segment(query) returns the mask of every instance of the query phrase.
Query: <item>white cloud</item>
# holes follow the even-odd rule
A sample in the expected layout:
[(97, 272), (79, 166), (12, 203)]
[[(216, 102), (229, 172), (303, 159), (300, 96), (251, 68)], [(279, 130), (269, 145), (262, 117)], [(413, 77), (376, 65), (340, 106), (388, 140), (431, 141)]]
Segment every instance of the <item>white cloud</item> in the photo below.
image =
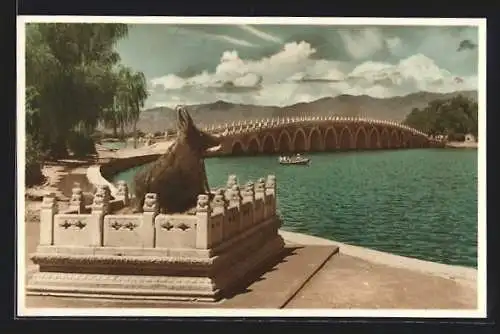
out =
[(365, 59), (371, 56), (380, 50), (384, 48), (384, 38), (382, 34), (378, 29), (374, 28), (366, 28), (354, 31), (348, 30), (340, 32), (340, 36), (344, 44), (347, 51), (356, 59)]
[(162, 77), (153, 79), (150, 81), (152, 85), (155, 89), (153, 89), (153, 92), (156, 91), (159, 86), (162, 86), (166, 89), (178, 89), (183, 87), (186, 81), (181, 78), (174, 75), (168, 75)]
[(254, 87), (258, 85), (259, 85), (262, 80), (261, 76), (254, 73), (248, 73), (236, 78), (233, 82), (233, 84), (238, 87)]
[(204, 38), (208, 38), (214, 40), (231, 44), (239, 46), (250, 47), (254, 48), (259, 46), (244, 39), (236, 38), (228, 35), (222, 34), (211, 33), (206, 31), (200, 30), (180, 29), (176, 29), (176, 34), (181, 34), (186, 35), (186, 39), (190, 39), (193, 36)]
[(239, 39), (225, 35), (214, 34), (210, 34), (213, 38), (228, 42), (236, 45), (248, 47), (256, 47), (257, 45), (251, 43), (245, 40)]
[(272, 42), (281, 44), (282, 40), (279, 38), (271, 34), (262, 31), (252, 26), (246, 25), (244, 25), (238, 26), (245, 31), (250, 33), (264, 40)]
[(287, 44), (276, 54), (257, 60), (242, 59), (236, 51), (227, 51), (222, 54), (219, 64), (213, 72), (205, 71), (192, 77), (184, 79), (171, 74), (151, 80), (153, 94), (148, 102), (149, 105), (159, 104), (171, 106), (181, 103), (190, 104), (208, 103), (220, 100), (236, 103), (285, 106), (300, 102), (309, 102), (320, 98), (342, 94), (360, 95), (364, 94), (380, 98), (402, 95), (420, 91), (447, 92), (462, 90), (477, 89), (477, 77), (458, 77), (448, 71), (438, 67), (433, 60), (421, 54), (414, 55), (395, 63), (388, 63), (367, 61), (360, 63), (353, 68), (350, 64), (333, 61), (312, 59), (311, 56), (317, 51), (305, 42)]

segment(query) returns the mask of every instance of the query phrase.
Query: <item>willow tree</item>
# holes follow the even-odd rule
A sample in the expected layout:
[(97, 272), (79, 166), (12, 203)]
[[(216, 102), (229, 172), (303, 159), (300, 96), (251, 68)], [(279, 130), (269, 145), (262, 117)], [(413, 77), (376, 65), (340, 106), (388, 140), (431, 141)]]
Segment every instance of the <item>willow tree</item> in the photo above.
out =
[(120, 126), (122, 138), (124, 135), (124, 128), (129, 125), (133, 125), (134, 141), (134, 147), (136, 147), (137, 135), (137, 123), (144, 104), (148, 96), (146, 79), (144, 74), (141, 72), (135, 72), (128, 67), (120, 66), (118, 70), (118, 82), (116, 95), (117, 107), (115, 110), (117, 111), (115, 118)]
[(67, 153), (68, 138), (72, 132), (88, 137), (95, 128), (104, 108), (110, 105), (115, 93), (112, 84), (115, 79), (113, 68), (121, 60), (114, 48), (117, 41), (127, 35), (128, 29), (125, 24), (112, 24), (39, 23), (27, 25), (26, 36), (26, 82), (29, 106), (28, 120), (30, 124), (38, 120), (37, 125), (26, 129), (32, 133), (49, 152), (53, 158), (64, 157)]

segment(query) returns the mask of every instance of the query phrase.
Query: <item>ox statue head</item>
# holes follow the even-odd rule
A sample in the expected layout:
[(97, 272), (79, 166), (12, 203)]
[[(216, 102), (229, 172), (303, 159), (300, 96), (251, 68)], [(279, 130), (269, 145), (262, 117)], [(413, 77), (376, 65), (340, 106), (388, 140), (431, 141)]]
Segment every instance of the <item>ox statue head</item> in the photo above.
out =
[(203, 152), (209, 149), (212, 149), (220, 145), (220, 138), (200, 130), (195, 125), (190, 115), (184, 106), (177, 106), (175, 110), (176, 110), (178, 122), (177, 123), (178, 138), (180, 142), (187, 143), (189, 147), (199, 152)]

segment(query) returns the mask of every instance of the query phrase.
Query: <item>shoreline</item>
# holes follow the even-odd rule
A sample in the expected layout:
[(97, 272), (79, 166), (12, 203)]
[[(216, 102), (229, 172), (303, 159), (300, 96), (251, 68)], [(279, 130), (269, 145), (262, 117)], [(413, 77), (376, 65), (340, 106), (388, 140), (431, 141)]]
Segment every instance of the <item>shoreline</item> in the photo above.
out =
[(445, 148), (453, 148), (472, 149), (477, 149), (478, 147), (478, 142), (448, 142), (445, 144)]
[(364, 260), (371, 263), (383, 265), (394, 268), (405, 269), (412, 271), (440, 277), (447, 279), (452, 279), (457, 281), (470, 287), (476, 288), (477, 282), (477, 268), (455, 265), (451, 265), (404, 256), (399, 255), (392, 253), (380, 251), (374, 249), (347, 244), (331, 240), (302, 233), (292, 232), (280, 229), (280, 233), (285, 240), (294, 243), (312, 245), (331, 245), (339, 247), (339, 253)]

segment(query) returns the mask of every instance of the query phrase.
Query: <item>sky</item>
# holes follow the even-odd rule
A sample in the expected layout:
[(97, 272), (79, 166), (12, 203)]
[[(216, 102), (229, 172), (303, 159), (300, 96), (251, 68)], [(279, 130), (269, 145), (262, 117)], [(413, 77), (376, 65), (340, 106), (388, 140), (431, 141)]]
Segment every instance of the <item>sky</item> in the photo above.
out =
[(150, 95), (146, 103), (147, 108), (162, 106), (188, 105), (223, 101), (246, 104), (284, 106), (302, 102), (309, 102), (325, 97), (333, 97), (341, 94), (364, 95), (380, 98), (401, 96), (420, 91), (445, 92), (477, 89), (478, 53), (477, 49), (478, 37), (478, 27), (444, 26), (350, 26), (249, 25), (138, 24), (129, 26), (129, 36), (116, 44), (123, 63), (146, 75)]

